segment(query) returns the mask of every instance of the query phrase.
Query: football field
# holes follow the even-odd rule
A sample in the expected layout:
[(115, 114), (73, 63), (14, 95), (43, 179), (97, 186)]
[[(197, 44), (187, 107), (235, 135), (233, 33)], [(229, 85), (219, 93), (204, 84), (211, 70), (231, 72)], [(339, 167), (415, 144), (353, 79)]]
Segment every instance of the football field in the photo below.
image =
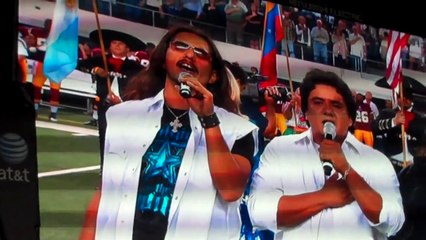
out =
[(79, 238), (87, 207), (100, 181), (99, 168), (99, 153), (98, 140), (95, 129), (83, 128), (49, 122), (37, 121), (37, 138), (39, 185), (40, 213), (41, 217), (41, 230), (40, 238), (43, 240), (75, 240)]

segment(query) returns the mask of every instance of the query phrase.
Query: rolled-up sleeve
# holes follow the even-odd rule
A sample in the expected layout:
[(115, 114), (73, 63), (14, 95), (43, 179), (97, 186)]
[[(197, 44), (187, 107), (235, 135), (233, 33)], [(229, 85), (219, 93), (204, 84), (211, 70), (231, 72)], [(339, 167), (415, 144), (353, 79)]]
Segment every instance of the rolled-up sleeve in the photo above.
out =
[(249, 205), (249, 213), (253, 226), (258, 229), (268, 229), (275, 232), (279, 230), (277, 227), (277, 213), (279, 201), (284, 192), (282, 188), (282, 181), (281, 176), (283, 172), (278, 170), (281, 169), (278, 156), (274, 149), (277, 149), (277, 142), (271, 141), (273, 142), (269, 143), (261, 157), (259, 165), (253, 176), (250, 194), (248, 203)]
[(382, 208), (379, 219), (379, 223), (375, 224), (369, 221), (369, 224), (388, 236), (395, 235), (401, 228), (405, 221), (405, 217), (402, 202), (402, 198), (399, 189), (399, 182), (396, 174), (388, 159), (383, 154), (376, 152), (374, 159), (377, 162), (374, 169), (369, 169), (375, 173), (369, 175), (370, 179), (368, 181), (371, 187), (379, 193), (382, 198)]

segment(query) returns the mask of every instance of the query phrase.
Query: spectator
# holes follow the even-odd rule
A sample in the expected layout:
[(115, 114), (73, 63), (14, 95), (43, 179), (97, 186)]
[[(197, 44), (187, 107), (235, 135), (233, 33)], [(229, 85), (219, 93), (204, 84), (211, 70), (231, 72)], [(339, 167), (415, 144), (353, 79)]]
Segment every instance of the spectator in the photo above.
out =
[(328, 31), (324, 28), (323, 29), (323, 24), (322, 20), (319, 19), (315, 22), (317, 23), (316, 27), (313, 28), (311, 32), (311, 36), (313, 41), (314, 61), (317, 62), (321, 62), (325, 64), (328, 64), (328, 53), (327, 46), (330, 40)]
[(164, 28), (168, 28), (172, 27), (180, 21), (177, 17), (179, 16), (179, 8), (175, 0), (166, 0), (161, 6), (159, 10), (160, 14), (160, 18), (158, 22), (159, 27)]
[(295, 58), (294, 47), (294, 43), (296, 39), (296, 27), (294, 23), (291, 18), (291, 12), (287, 11), (284, 11), (283, 14), (283, 24), (282, 22), (283, 27), (284, 37), (282, 41), (281, 42), (281, 53), (284, 55), (286, 55), (287, 48), (288, 50), (288, 56)]
[(335, 32), (332, 36), (333, 48), (333, 56), (335, 60), (335, 66), (341, 68), (347, 68), (348, 64), (348, 58), (349, 53), (346, 39), (344, 34), (344, 30), (338, 29), (337, 28)]
[(249, 43), (248, 44), (249, 47), (255, 49), (260, 49), (259, 40), (259, 39), (262, 34), (263, 30), (264, 18), (263, 14), (259, 12), (259, 9), (255, 3), (253, 2), (251, 5), (251, 10), (246, 13), (245, 17), (246, 23), (245, 30), (248, 34)]
[[(423, 40), (421, 37), (417, 36), (411, 35), (409, 41), (409, 68), (411, 69), (422, 70), (423, 68), (423, 59), (424, 55), (423, 46)], [(414, 67), (416, 64), (416, 68)]]
[(303, 16), (299, 16), (298, 19), (298, 23), (296, 26), (296, 34), (297, 38), (296, 39), (297, 43), (301, 45), (300, 48), (299, 54), (296, 54), (298, 58), (309, 60), (312, 60), (311, 38), (311, 32), (307, 24), (306, 23), (306, 18)]
[(353, 70), (357, 71), (361, 71), (365, 70), (366, 52), (367, 54), (366, 44), (364, 39), (362, 35), (361, 34), (361, 25), (357, 22), (353, 27), (353, 34), (350, 35), (350, 59)]
[(226, 40), (225, 32), (226, 22), (226, 15), (224, 9), (226, 5), (224, 1), (214, 0), (209, 0), (207, 4), (206, 2), (203, 7), (203, 13), (202, 20), (208, 24), (205, 28), (209, 29), (210, 36), (215, 40), (225, 42)]
[(240, 46), (244, 45), (243, 44), (244, 28), (246, 22), (244, 17), (248, 11), (247, 7), (239, 0), (230, 0), (228, 4), (225, 7), (225, 11), (227, 20), (226, 27), (227, 42), (232, 44), (236, 44)]

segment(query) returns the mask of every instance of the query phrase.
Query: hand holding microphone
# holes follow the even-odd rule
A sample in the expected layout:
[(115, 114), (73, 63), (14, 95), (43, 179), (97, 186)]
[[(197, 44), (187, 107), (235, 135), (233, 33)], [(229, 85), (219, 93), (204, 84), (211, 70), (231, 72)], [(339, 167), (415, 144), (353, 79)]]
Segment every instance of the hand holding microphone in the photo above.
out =
[(337, 172), (338, 174), (338, 180), (345, 179), (351, 168), (349, 163), (348, 163), (342, 150), (341, 146), (339, 142), (334, 141), (336, 137), (336, 126), (331, 122), (324, 122), (324, 141), (320, 145), (319, 151), (321, 156), (321, 160), (327, 180), (331, 176)]
[(192, 95), (191, 88), (186, 84), (182, 82), (182, 79), (186, 77), (192, 77), (192, 75), (190, 73), (186, 72), (181, 72), (178, 77), (178, 81), (180, 82), (180, 95), (185, 98), (190, 98)]
[[(323, 129), (324, 133), (324, 139), (333, 140), (336, 136), (336, 129), (335, 125), (331, 122), (325, 122), (324, 125)], [(334, 167), (332, 163), (329, 159), (321, 159), (324, 171), (324, 173), (327, 179), (335, 173), (335, 171)]]

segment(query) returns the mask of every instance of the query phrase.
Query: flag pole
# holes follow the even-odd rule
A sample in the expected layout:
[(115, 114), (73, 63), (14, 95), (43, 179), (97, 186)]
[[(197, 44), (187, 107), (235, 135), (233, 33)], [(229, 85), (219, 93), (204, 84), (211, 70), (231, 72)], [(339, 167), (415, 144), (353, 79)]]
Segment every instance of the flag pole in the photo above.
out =
[[(401, 125), (401, 133), (403, 156), (403, 168), (407, 167), (408, 165), (408, 163), (406, 157), (407, 147), (406, 136), (405, 127), (405, 123), (404, 123), (402, 124)], [(404, 115), (404, 97), (403, 84), (402, 73), (400, 73), (400, 77), (401, 79), (399, 82), (400, 98), (401, 106), (401, 111)]]
[[(291, 73), (289, 61), (289, 49), (288, 42), (285, 38), (286, 38), (286, 29), (287, 27), (284, 21), (282, 24), (284, 32), (284, 39), (283, 39), (285, 42), (285, 54), (287, 70), (289, 79), (289, 83), (290, 91), (292, 96), (294, 95), (294, 91)], [(295, 120), (295, 129), (298, 125), (298, 119), (296, 115), (296, 111), (297, 103), (296, 101), (294, 107), (292, 107), (292, 114)], [(279, 14), (283, 14), (282, 5), (280, 5), (281, 13)], [(283, 20), (285, 21), (285, 17)]]
[[(101, 30), (100, 23), (98, 15), (98, 10), (96, 2), (96, 0), (92, 0), (93, 9), (95, 14), (96, 21), (98, 34), (99, 38), (100, 45), (102, 58), (104, 66), (105, 71), (106, 71), (109, 73), (107, 61), (106, 56), (105, 48), (102, 34)], [(112, 93), (111, 88), (111, 82), (109, 74), (108, 73), (107, 79), (107, 83), (108, 95), (110, 95)]]

